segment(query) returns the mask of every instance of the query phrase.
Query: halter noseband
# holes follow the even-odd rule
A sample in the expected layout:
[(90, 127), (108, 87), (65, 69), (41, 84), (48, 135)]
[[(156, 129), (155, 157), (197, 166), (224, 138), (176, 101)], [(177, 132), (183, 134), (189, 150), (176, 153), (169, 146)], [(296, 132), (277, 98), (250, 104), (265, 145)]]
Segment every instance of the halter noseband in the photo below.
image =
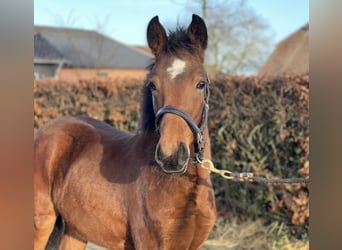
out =
[(167, 113), (171, 113), (176, 115), (184, 119), (192, 130), (194, 134), (194, 148), (195, 156), (192, 158), (193, 162), (198, 163), (202, 161), (204, 152), (205, 140), (203, 136), (206, 125), (207, 125), (208, 117), (209, 103), (208, 105), (209, 97), (209, 78), (204, 89), (204, 104), (200, 126), (198, 126), (196, 122), (185, 112), (176, 107), (170, 106), (161, 107), (155, 114), (155, 122), (157, 130), (159, 129), (159, 124), (162, 116)]

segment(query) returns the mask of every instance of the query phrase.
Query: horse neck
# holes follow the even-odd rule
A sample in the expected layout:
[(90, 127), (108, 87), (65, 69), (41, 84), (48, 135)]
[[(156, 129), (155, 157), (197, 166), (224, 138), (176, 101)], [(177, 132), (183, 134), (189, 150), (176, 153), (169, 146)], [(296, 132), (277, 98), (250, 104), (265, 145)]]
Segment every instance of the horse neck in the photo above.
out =
[(148, 151), (153, 151), (153, 153), (151, 152), (151, 153), (150, 157), (154, 156), (154, 151), (157, 145), (159, 138), (159, 136), (157, 132), (155, 131), (144, 131), (146, 132), (137, 133), (135, 136), (139, 139), (137, 139), (139, 147), (138, 145), (138, 147), (143, 149), (144, 151), (148, 150)]

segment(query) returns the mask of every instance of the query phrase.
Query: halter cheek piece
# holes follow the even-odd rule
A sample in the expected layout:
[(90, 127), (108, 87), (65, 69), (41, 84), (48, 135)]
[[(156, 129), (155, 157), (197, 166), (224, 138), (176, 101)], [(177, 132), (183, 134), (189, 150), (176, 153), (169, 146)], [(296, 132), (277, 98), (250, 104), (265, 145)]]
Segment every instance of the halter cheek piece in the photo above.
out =
[[(171, 113), (176, 115), (184, 119), (192, 130), (194, 134), (194, 149), (195, 155), (192, 159), (193, 163), (198, 163), (202, 161), (204, 156), (203, 157), (204, 152), (205, 140), (203, 136), (206, 125), (207, 125), (208, 117), (209, 103), (208, 105), (209, 97), (209, 78), (205, 84), (204, 91), (204, 105), (202, 113), (202, 118), (199, 126), (186, 112), (185, 112), (177, 108), (172, 106), (168, 106), (162, 107), (159, 110), (155, 111), (155, 119), (156, 129), (159, 130), (159, 124), (162, 116), (166, 113)], [(154, 102), (154, 97), (153, 99), (153, 105), (155, 109)]]

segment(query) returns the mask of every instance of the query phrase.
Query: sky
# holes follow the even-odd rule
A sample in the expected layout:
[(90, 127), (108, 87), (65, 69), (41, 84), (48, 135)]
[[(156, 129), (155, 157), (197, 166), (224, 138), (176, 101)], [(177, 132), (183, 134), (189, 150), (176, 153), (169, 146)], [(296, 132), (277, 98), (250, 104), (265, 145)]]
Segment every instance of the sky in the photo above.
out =
[[(34, 0), (34, 24), (50, 26), (79, 28), (86, 29), (95, 30), (114, 39), (129, 45), (146, 45), (146, 28), (150, 19), (158, 14), (160, 22), (166, 27), (169, 28), (175, 27), (177, 23), (188, 25), (191, 20), (191, 15), (195, 10), (190, 8), (192, 0), (98, 0), (94, 1), (76, 0)], [(246, 0), (246, 4), (251, 8), (262, 18), (267, 22), (274, 35), (274, 42), (277, 43), (304, 25), (309, 22), (309, 0)]]

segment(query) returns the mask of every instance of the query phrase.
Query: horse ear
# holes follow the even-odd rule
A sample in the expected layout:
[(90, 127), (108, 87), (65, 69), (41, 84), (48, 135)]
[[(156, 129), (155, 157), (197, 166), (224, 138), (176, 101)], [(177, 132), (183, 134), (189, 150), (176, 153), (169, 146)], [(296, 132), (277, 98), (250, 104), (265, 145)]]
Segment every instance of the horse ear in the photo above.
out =
[(158, 16), (154, 16), (150, 21), (148, 25), (147, 32), (147, 38), (148, 44), (153, 53), (156, 57), (164, 50), (166, 46), (167, 38), (165, 30), (161, 24), (160, 24)]
[(207, 29), (205, 23), (202, 18), (195, 14), (192, 15), (192, 20), (188, 28), (188, 35), (190, 39), (193, 44), (198, 44), (202, 50), (205, 50), (207, 47), (207, 39), (208, 41)]

